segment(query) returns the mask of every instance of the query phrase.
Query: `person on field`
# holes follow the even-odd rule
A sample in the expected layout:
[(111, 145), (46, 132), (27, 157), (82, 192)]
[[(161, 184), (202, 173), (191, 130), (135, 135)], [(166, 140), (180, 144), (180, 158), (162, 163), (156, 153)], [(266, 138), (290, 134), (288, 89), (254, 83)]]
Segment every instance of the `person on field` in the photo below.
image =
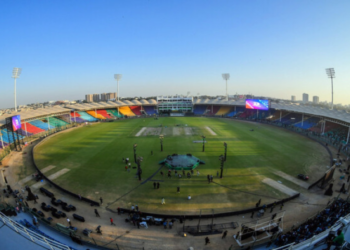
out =
[(94, 209), (94, 210), (96, 217), (100, 217), (99, 213), (98, 213), (97, 209)]

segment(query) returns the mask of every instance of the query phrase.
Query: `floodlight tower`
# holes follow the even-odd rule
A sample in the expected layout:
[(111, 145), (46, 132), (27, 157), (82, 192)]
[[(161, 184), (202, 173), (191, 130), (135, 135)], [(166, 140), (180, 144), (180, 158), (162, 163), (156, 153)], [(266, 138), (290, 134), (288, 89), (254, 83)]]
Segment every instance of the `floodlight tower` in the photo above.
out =
[(223, 73), (222, 76), (223, 78), (226, 82), (226, 101), (228, 101), (228, 95), (227, 80), (231, 79), (230, 78), (230, 74), (228, 73)]
[(115, 81), (116, 79), (117, 81), (117, 101), (119, 101), (119, 80), (121, 80), (122, 76), (122, 74), (114, 74)]
[(332, 94), (332, 103), (331, 110), (333, 110), (333, 78), (335, 78), (335, 72), (334, 68), (326, 68), (326, 73), (328, 76), (328, 78), (331, 78), (331, 82)]
[(14, 96), (15, 106), (15, 110), (17, 113), (17, 109), (16, 94), (16, 79), (19, 78), (22, 69), (20, 68), (15, 67), (14, 69), (13, 67), (13, 71), (12, 78), (14, 78)]

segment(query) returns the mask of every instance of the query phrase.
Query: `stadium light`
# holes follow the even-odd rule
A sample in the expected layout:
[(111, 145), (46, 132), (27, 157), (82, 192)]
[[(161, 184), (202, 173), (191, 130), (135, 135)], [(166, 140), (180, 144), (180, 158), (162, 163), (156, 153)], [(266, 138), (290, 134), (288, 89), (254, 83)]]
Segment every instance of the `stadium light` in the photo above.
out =
[(117, 81), (117, 101), (119, 101), (119, 80), (121, 80), (122, 76), (122, 74), (114, 74), (115, 81), (116, 79)]
[(230, 74), (228, 73), (223, 73), (222, 76), (223, 78), (226, 82), (226, 101), (228, 101), (228, 95), (227, 80), (231, 79), (230, 78)]
[(334, 68), (326, 68), (326, 73), (328, 76), (328, 78), (331, 78), (331, 82), (332, 94), (332, 103), (331, 110), (333, 110), (333, 78), (335, 78), (335, 72)]
[(19, 77), (21, 73), (22, 69), (20, 68), (15, 67), (14, 69), (13, 67), (12, 78), (14, 78), (14, 94), (15, 108), (15, 112), (17, 112), (17, 108), (16, 95), (16, 79), (19, 78)]

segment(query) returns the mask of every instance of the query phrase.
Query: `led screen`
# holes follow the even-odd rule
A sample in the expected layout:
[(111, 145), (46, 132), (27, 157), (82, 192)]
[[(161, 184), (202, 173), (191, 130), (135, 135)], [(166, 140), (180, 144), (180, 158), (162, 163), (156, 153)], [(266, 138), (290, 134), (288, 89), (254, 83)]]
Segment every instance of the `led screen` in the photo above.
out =
[(15, 115), (17, 116), (13, 116), (12, 119), (12, 124), (13, 132), (14, 132), (21, 128), (21, 124), (20, 115)]
[(265, 110), (269, 110), (270, 103), (269, 100), (252, 99), (246, 99), (246, 109), (250, 109)]

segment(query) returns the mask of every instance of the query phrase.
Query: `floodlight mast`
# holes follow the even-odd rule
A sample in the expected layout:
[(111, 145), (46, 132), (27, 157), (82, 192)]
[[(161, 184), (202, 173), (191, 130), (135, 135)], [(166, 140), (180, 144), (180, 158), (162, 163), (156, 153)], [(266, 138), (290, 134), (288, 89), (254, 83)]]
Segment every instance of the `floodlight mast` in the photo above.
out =
[(17, 112), (17, 108), (16, 93), (16, 79), (19, 78), (22, 69), (20, 68), (15, 67), (14, 69), (13, 67), (13, 71), (12, 78), (14, 78), (14, 94), (15, 108), (15, 112)]
[(117, 101), (119, 101), (119, 80), (121, 80), (122, 76), (122, 74), (114, 74), (115, 81), (116, 79), (117, 81)]
[(228, 95), (227, 80), (231, 79), (230, 78), (230, 74), (228, 73), (223, 73), (222, 76), (223, 78), (226, 82), (226, 101), (228, 101)]
[(331, 78), (331, 82), (332, 96), (332, 101), (331, 110), (333, 110), (333, 78), (335, 78), (335, 72), (334, 68), (326, 68), (326, 73), (328, 76), (328, 78)]

